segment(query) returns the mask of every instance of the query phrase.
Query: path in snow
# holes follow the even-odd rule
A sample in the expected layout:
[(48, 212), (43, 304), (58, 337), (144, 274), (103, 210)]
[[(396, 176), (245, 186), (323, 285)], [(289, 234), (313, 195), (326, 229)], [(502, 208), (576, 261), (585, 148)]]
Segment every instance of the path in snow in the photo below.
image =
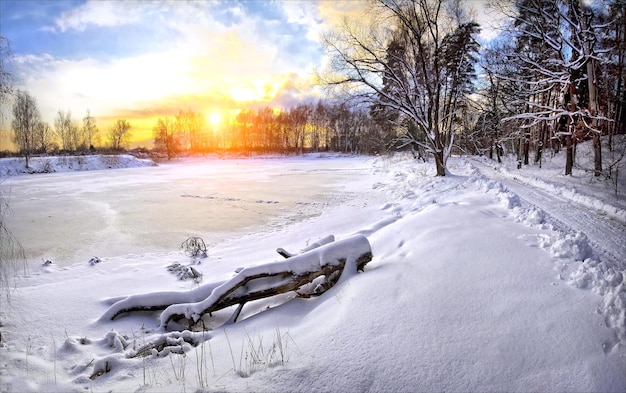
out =
[(626, 226), (604, 215), (597, 211), (578, 204), (560, 195), (554, 195), (521, 181), (514, 177), (512, 178), (496, 170), (493, 166), (487, 165), (477, 160), (472, 160), (473, 164), (480, 168), (480, 171), (490, 178), (499, 181), (511, 191), (518, 195), (524, 208), (529, 204), (539, 207), (547, 214), (546, 221), (566, 232), (571, 230), (583, 232), (587, 237), (589, 244), (602, 260), (609, 266), (617, 270), (626, 270), (626, 261), (624, 257), (626, 253)]

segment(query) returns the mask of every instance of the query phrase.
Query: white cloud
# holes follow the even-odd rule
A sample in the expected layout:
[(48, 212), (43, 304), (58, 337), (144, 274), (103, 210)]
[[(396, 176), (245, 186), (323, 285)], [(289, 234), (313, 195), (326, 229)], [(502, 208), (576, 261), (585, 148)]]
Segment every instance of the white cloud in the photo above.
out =
[(102, 27), (107, 27), (118, 26), (135, 23), (140, 20), (142, 3), (136, 2), (98, 1), (90, 1), (82, 5), (69, 11), (63, 13), (55, 22), (58, 29), (62, 32), (72, 29), (79, 31), (84, 31), (90, 25)]
[[(138, 39), (152, 44), (151, 49), (122, 56), (115, 53), (116, 46), (102, 47), (101, 52), (92, 56), (65, 58), (48, 54), (24, 55), (15, 59), (20, 66), (20, 74), (23, 86), (37, 97), (44, 121), (52, 121), (58, 110), (71, 110), (74, 116), (82, 115), (88, 108), (96, 116), (112, 115), (120, 111), (147, 107), (186, 96), (207, 97), (207, 103), (214, 97), (231, 97), (238, 92), (251, 90), (248, 95), (270, 99), (273, 94), (281, 95), (287, 81), (296, 77), (307, 78), (315, 64), (306, 65), (315, 60), (308, 47), (311, 43), (296, 33), (314, 29), (321, 21), (309, 15), (312, 5), (285, 3), (289, 22), (305, 28), (291, 30), (279, 25), (263, 24), (262, 15), (250, 16), (237, 8), (228, 14), (221, 14), (213, 6), (218, 3), (160, 3), (95, 1), (86, 3), (62, 14), (56, 21), (56, 32), (74, 31), (83, 32), (77, 39), (90, 39), (90, 26), (119, 26), (133, 23), (140, 27), (141, 35), (135, 38), (132, 31), (123, 33), (128, 40)], [(145, 34), (147, 25), (162, 33), (156, 46), (152, 36)], [(306, 81), (298, 84), (291, 82), (290, 96), (294, 96), (294, 88), (307, 86)], [(286, 53), (286, 39), (298, 53)], [(111, 34), (118, 34), (121, 30), (112, 30)], [(267, 26), (268, 31), (258, 29)]]

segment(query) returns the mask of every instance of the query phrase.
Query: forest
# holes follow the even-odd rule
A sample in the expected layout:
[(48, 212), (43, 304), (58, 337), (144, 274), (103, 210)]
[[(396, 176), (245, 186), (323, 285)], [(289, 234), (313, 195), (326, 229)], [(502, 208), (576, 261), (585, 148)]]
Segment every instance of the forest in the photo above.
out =
[[(208, 153), (221, 151), (289, 154), (322, 151), (374, 154), (409, 149), (417, 159), (434, 159), (438, 175), (445, 176), (447, 158), (452, 154), (481, 154), (500, 161), (503, 154), (516, 154), (519, 166), (542, 162), (545, 154), (566, 154), (565, 174), (571, 174), (577, 144), (587, 141), (595, 145), (594, 176), (611, 177), (614, 163), (602, 163), (601, 143), (614, 150), (613, 135), (626, 133), (626, 22), (624, 0), (586, 2), (575, 0), (548, 1), (544, 0), (489, 1), (486, 8), (507, 17), (496, 37), (486, 42), (479, 42), (481, 27), (459, 1), (433, 0), (379, 0), (368, 3), (371, 11), (357, 19), (345, 19), (342, 25), (324, 33), (322, 39), (329, 64), (316, 75), (326, 97), (300, 103), (290, 108), (252, 107), (241, 110), (218, 130), (201, 113), (188, 108), (180, 108), (178, 114), (159, 117), (153, 127), (153, 151), (170, 158), (191, 153)], [(11, 77), (2, 66), (2, 101), (13, 103), (10, 116), (14, 143), (25, 158), (35, 154), (87, 152), (105, 148), (119, 151), (128, 147), (133, 127), (127, 119), (119, 119), (106, 130), (99, 130), (94, 116), (88, 111), (81, 121), (72, 119), (70, 111), (59, 111), (52, 126), (41, 119), (35, 100), (29, 92), (11, 89)], [(2, 59), (10, 55), (8, 39), (1, 37)]]

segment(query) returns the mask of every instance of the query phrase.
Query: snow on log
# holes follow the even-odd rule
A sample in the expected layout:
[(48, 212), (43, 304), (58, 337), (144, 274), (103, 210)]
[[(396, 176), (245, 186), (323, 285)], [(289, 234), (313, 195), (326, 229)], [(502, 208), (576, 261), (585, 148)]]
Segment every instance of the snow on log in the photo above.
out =
[(112, 320), (121, 315), (129, 312), (162, 310), (173, 304), (187, 302), (197, 302), (210, 296), (213, 290), (227, 281), (220, 281), (203, 285), (191, 291), (163, 291), (129, 296), (112, 304), (101, 317), (100, 320)]
[[(314, 249), (335, 241), (334, 235), (329, 235), (322, 238), (308, 246), (300, 251), (300, 255), (301, 254)], [(282, 248), (277, 248), (276, 252), (285, 258), (289, 258), (294, 256), (298, 254), (291, 253), (287, 251)]]
[[(366, 237), (361, 235), (358, 235), (335, 242), (331, 242), (298, 255), (291, 256), (283, 261), (260, 265), (243, 269), (236, 276), (213, 289), (208, 297), (200, 301), (193, 301), (186, 303), (172, 304), (163, 311), (160, 318), (162, 328), (166, 329), (170, 322), (184, 319), (188, 320), (190, 325), (194, 325), (205, 315), (237, 304), (241, 305), (247, 302), (264, 298), (296, 290), (312, 282), (318, 277), (325, 276), (325, 282), (324, 291), (333, 286), (340, 278), (350, 276), (363, 269), (366, 264), (372, 259), (371, 247)], [(239, 307), (231, 320), (235, 321), (242, 307)]]

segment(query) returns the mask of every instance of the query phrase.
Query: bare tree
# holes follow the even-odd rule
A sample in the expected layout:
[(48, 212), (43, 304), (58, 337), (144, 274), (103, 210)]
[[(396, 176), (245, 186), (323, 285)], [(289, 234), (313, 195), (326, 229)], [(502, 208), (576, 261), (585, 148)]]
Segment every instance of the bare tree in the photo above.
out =
[[(26, 261), (24, 255), (23, 249), (20, 244), (6, 224), (6, 218), (9, 213), (9, 206), (2, 184), (0, 180), (0, 295), (5, 295), (9, 300), (11, 282), (12, 278), (18, 273), (20, 267), (26, 271)], [(0, 106), (8, 104), (13, 92), (13, 80), (12, 76), (8, 70), (5, 63), (10, 55), (10, 47), (8, 41), (5, 37), (0, 35)], [(24, 98), (27, 93), (23, 92), (19, 92), (18, 97)], [(0, 122), (4, 121), (4, 113), (0, 111)]]
[(119, 150), (123, 148), (124, 145), (128, 144), (132, 135), (130, 131), (132, 127), (128, 121), (124, 119), (118, 119), (109, 129), (109, 139), (111, 148), (115, 150)]
[(50, 149), (52, 145), (54, 134), (52, 129), (48, 123), (43, 121), (38, 123), (35, 129), (34, 136), (34, 147), (36, 151), (43, 153), (47, 153)]
[(66, 112), (59, 110), (55, 118), (54, 122), (56, 134), (61, 144), (61, 149), (66, 151), (70, 151), (74, 150), (73, 142), (74, 140), (73, 136), (71, 115), (70, 110)]
[[(401, 118), (397, 121), (412, 125), (415, 133), (405, 132), (402, 144), (414, 144), (423, 147), (434, 156), (438, 176), (445, 176), (447, 159), (451, 153), (460, 106), (471, 86), (473, 62), (478, 45), (474, 38), (479, 32), (478, 25), (466, 18), (459, 19), (458, 3), (441, 0), (376, 0), (369, 25), (345, 22), (340, 30), (325, 36), (325, 44), (332, 57), (330, 75), (322, 78), (328, 85), (341, 88), (343, 93), (397, 112)], [(396, 46), (395, 51), (388, 50), (392, 45)]]
[[(0, 34), (0, 108), (3, 105), (8, 104), (13, 91), (13, 78), (7, 67), (7, 62), (11, 55), (11, 51), (8, 39)], [(4, 113), (0, 110), (0, 121), (4, 121)]]
[(87, 148), (92, 149), (94, 144), (94, 142), (98, 135), (99, 130), (96, 125), (96, 121), (94, 117), (92, 117), (88, 108), (86, 115), (83, 119), (82, 136), (83, 142)]
[(156, 125), (153, 128), (153, 136), (156, 149), (167, 153), (168, 160), (170, 160), (174, 154), (180, 150), (179, 142), (176, 136), (176, 128), (175, 123), (170, 117), (166, 117), (163, 119), (159, 118)]
[(33, 151), (35, 146), (35, 132), (41, 117), (35, 100), (27, 91), (17, 91), (16, 98), (13, 108), (13, 113), (12, 128), (14, 132), (14, 142), (18, 147), (26, 162), (25, 165), (27, 169), (29, 166), (29, 158)]

